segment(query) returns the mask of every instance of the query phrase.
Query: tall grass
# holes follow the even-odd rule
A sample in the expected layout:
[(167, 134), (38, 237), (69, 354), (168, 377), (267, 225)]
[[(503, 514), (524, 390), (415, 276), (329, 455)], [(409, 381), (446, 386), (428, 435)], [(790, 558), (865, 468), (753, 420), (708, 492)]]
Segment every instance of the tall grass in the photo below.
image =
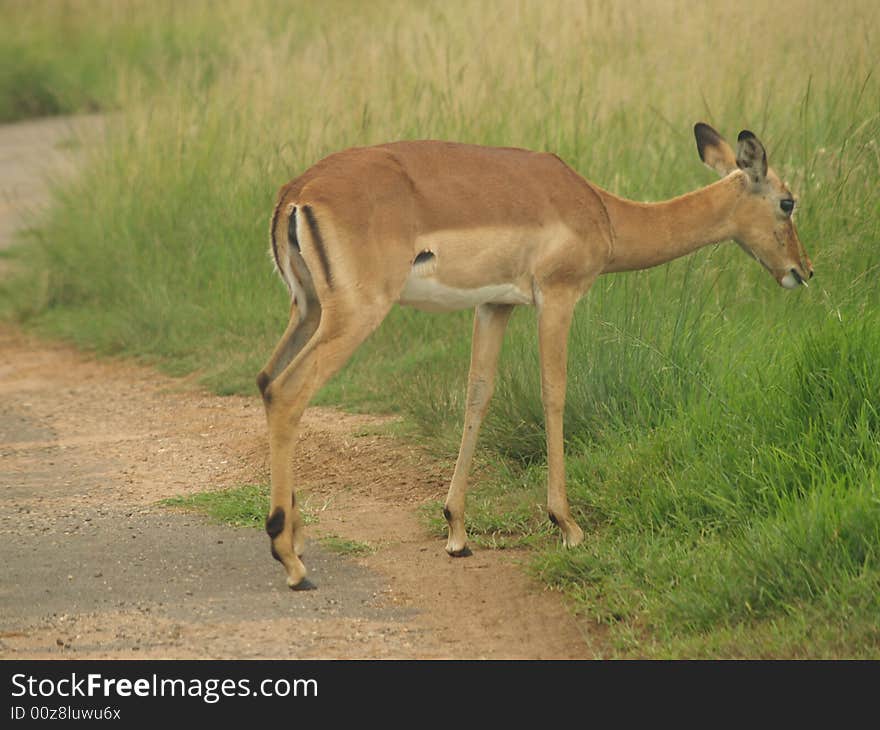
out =
[(137, 76), (139, 93), (160, 93), (172, 76), (186, 76), (192, 86), (200, 87), (219, 82), (219, 75), (240, 60), (228, 54), (228, 40), (234, 38), (241, 44), (256, 44), (251, 30), (257, 30), (261, 39), (274, 36), (279, 27), (273, 20), (287, 20), (296, 9), (261, 0), (242, 3), (235, 0), (189, 0), (183, 3), (172, 0), (54, 0), (45, 3), (28, 0), (0, 0), (0, 122), (64, 113), (118, 110), (133, 95), (127, 84)]
[[(690, 129), (704, 118), (731, 137), (746, 126), (763, 138), (774, 166), (799, 194), (798, 229), (818, 272), (809, 289), (786, 294), (734, 247), (721, 245), (651, 271), (602, 278), (578, 309), (571, 335), (569, 400), (566, 415), (568, 471), (573, 508), (589, 530), (586, 546), (566, 553), (550, 546), (536, 559), (538, 572), (573, 595), (585, 612), (611, 624), (623, 652), (667, 654), (880, 655), (877, 555), (880, 497), (878, 240), (880, 236), (880, 82), (874, 68), (880, 13), (872, 1), (833, 6), (813, 0), (779, 3), (592, 2), (302, 4), (281, 12), (267, 4), (216, 6), (185, 44), (187, 62), (167, 65), (160, 85), (130, 48), (115, 81), (114, 100), (124, 114), (77, 184), (58, 193), (51, 215), (20, 251), (24, 277), (4, 287), (5, 310), (35, 329), (99, 350), (140, 356), (178, 373), (196, 371), (219, 392), (253, 392), (253, 378), (285, 325), (286, 297), (266, 257), (268, 217), (276, 187), (333, 149), (403, 138), (441, 138), (553, 150), (598, 185), (637, 199), (661, 199), (710, 183), (713, 174), (700, 165)], [(321, 395), (325, 401), (401, 412), (425, 442), (451, 455), (457, 446), (469, 349), (470, 317), (396, 310)], [(518, 511), (507, 523), (542, 536), (543, 432), (533, 311), (515, 314), (502, 356), (498, 390), (481, 441), (484, 453), (498, 459)], [(156, 28), (177, 27), (163, 15), (143, 9), (140, 21)], [(471, 530), (489, 532), (497, 522), (475, 513)], [(120, 29), (96, 21), (97, 34)]]

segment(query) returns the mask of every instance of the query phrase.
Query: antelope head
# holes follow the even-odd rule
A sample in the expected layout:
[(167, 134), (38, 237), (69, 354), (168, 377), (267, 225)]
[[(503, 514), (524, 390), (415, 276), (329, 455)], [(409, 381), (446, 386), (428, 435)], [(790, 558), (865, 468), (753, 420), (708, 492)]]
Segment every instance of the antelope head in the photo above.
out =
[(694, 129), (699, 154), (704, 163), (723, 177), (738, 171), (743, 177), (744, 192), (737, 204), (733, 216), (735, 228), (734, 238), (740, 246), (756, 258), (774, 277), (780, 285), (788, 289), (796, 288), (814, 275), (812, 264), (798, 237), (792, 217), (796, 202), (794, 194), (768, 165), (765, 148), (756, 136), (746, 129), (739, 133), (736, 152), (711, 126), (699, 122)]

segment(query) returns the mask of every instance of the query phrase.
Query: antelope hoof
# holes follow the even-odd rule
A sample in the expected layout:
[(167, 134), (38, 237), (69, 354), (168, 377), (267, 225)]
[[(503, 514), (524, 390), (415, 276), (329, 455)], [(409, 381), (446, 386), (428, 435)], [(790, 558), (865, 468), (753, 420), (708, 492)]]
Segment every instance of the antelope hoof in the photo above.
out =
[(563, 543), (566, 548), (572, 548), (578, 545), (583, 541), (584, 535), (583, 531), (575, 521), (569, 517), (561, 518), (551, 510), (548, 515), (551, 522), (555, 525), (559, 527), (562, 532)]
[(465, 546), (459, 549), (452, 548), (449, 546), (446, 547), (446, 550), (449, 556), (455, 558), (468, 557), (472, 556), (472, 552), (466, 544)]
[(448, 540), (445, 549), (448, 554), (452, 557), (467, 557), (472, 555), (471, 551), (468, 547), (466, 533), (463, 519), (460, 515), (456, 520), (448, 507), (444, 507), (443, 514), (449, 526)]
[(296, 583), (291, 583), (291, 579), (288, 579), (287, 583), (289, 588), (294, 591), (308, 591), (317, 589), (317, 585), (311, 582), (308, 578), (304, 577)]
[(563, 529), (563, 543), (566, 548), (573, 548), (580, 544), (583, 540), (584, 534), (581, 528), (576, 523), (571, 522), (567, 529)]

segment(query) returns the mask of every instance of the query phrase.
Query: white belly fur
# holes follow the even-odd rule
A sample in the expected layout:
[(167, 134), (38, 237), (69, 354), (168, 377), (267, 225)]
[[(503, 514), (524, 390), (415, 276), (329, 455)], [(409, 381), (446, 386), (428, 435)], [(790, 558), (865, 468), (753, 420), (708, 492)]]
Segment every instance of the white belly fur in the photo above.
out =
[(413, 273), (408, 278), (399, 299), (401, 305), (410, 306), (427, 311), (440, 312), (472, 308), (480, 304), (488, 303), (505, 304), (533, 304), (532, 296), (513, 284), (501, 284), (489, 285), (473, 289), (462, 289), (448, 286), (431, 277), (423, 277)]

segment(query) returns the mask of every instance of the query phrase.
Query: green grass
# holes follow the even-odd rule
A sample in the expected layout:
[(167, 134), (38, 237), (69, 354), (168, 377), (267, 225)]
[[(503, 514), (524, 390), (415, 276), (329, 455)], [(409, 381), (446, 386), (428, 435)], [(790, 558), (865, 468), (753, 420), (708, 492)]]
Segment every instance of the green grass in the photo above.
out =
[(262, 0), (252, 0), (246, 5), (229, 0), (189, 0), (184, 3), (167, 0), (59, 0), (35, 3), (28, 0), (0, 0), (0, 123), (40, 116), (119, 109), (131, 94), (151, 94), (163, 88), (169, 77), (185, 69), (194, 88), (203, 88), (216, 81), (217, 75), (228, 65), (231, 47), (254, 42), (249, 32), (255, 21), (260, 31), (272, 32), (271, 18), (290, 13)]
[[(880, 656), (878, 591), (880, 531), (880, 288), (877, 283), (880, 229), (880, 83), (874, 63), (880, 40), (880, 6), (867, 0), (841, 7), (805, 0), (785, 13), (763, 3), (617, 3), (596, 0), (585, 3), (305, 3), (276, 14), (272, 4), (191, 6), (171, 20), (169, 6), (138, 5), (133, 17), (80, 15), (75, 26), (118, 48), (111, 81), (89, 70), (88, 53), (52, 40), (59, 27), (29, 6), (11, 4), (31, 31), (14, 57), (43, 59), (14, 86), (40, 97), (61, 68), (107, 107), (123, 110), (77, 183), (56, 193), (51, 210), (16, 255), (21, 276), (2, 285), (1, 310), (28, 328), (96, 351), (134, 356), (174, 373), (195, 373), (218, 393), (255, 392), (252, 380), (283, 330), (288, 303), (266, 257), (268, 220), (276, 188), (331, 150), (393, 139), (432, 137), (553, 150), (595, 183), (625, 196), (656, 201), (713, 181), (698, 159), (690, 128), (701, 118), (731, 137), (746, 126), (763, 138), (773, 165), (800, 196), (796, 225), (818, 272), (809, 289), (785, 294), (733, 245), (717, 246), (651, 271), (603, 277), (579, 306), (571, 335), (566, 433), (571, 505), (588, 534), (584, 547), (565, 552), (545, 521), (544, 439), (533, 310), (516, 312), (503, 350), (498, 389), (481, 439), (482, 456), (496, 466), (469, 498), (469, 527), (477, 544), (532, 546), (536, 574), (565, 591), (583, 613), (605, 623), (622, 656)], [(318, 398), (350, 408), (398, 412), (424, 446), (448, 456), (458, 447), (470, 337), (470, 315), (432, 315), (395, 310)], [(266, 502), (255, 495), (253, 520), (263, 520)]]
[[(216, 522), (239, 527), (254, 527), (263, 529), (266, 515), (266, 508), (269, 498), (269, 488), (267, 484), (249, 484), (225, 489), (215, 489), (197, 494), (166, 499), (162, 501), (162, 505), (203, 513)], [(316, 523), (316, 518), (308, 506), (308, 502), (300, 500), (300, 507), (304, 523), (308, 525)]]
[[(264, 528), (270, 486), (266, 484), (247, 484), (241, 486), (222, 489), (216, 489), (187, 496), (174, 497), (162, 500), (161, 504), (165, 506), (203, 514), (218, 523), (237, 527)], [(330, 551), (349, 556), (363, 556), (374, 552), (374, 547), (367, 543), (349, 539), (332, 534), (320, 536), (320, 543)], [(300, 509), (305, 525), (315, 525), (318, 521), (315, 511), (309, 508), (309, 499), (299, 499)]]
[(336, 535), (326, 535), (320, 538), (321, 545), (333, 552), (343, 555), (357, 557), (371, 554), (375, 549), (367, 543), (340, 537)]

